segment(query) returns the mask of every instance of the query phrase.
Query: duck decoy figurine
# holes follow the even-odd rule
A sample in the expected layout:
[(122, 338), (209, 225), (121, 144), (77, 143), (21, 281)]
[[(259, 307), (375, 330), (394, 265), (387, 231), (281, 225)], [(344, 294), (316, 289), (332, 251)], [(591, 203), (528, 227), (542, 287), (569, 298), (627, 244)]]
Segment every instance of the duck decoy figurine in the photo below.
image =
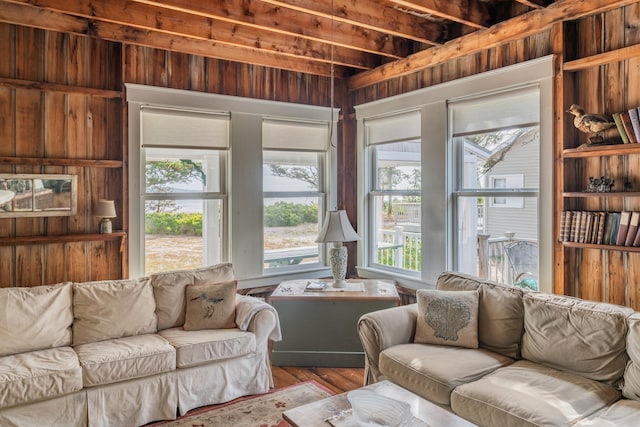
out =
[(582, 107), (576, 104), (572, 104), (567, 112), (575, 116), (574, 119), (574, 126), (582, 132), (589, 134), (597, 134), (597, 137), (589, 138), (589, 143), (601, 143), (605, 141), (600, 134), (606, 130), (614, 126), (615, 122), (611, 121), (605, 116), (597, 114), (586, 113)]

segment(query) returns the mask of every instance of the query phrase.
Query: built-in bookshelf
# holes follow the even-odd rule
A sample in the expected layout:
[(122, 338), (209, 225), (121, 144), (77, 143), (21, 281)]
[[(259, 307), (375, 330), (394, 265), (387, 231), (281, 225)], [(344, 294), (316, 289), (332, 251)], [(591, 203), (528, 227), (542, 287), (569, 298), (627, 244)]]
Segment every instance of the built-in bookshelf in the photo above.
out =
[[(637, 54), (640, 50), (640, 37), (632, 36), (624, 26), (626, 14), (635, 14), (639, 9), (635, 6), (626, 10), (568, 20), (555, 26), (552, 31), (559, 72), (555, 81), (555, 103), (557, 124), (555, 134), (557, 141), (556, 149), (554, 277), (554, 292), (639, 308), (640, 304), (640, 287), (636, 286), (640, 269), (635, 267), (640, 261), (640, 238), (637, 231), (640, 218), (640, 92)], [(574, 117), (566, 111), (573, 104), (579, 105), (588, 113), (603, 115), (616, 124), (598, 136), (603, 140), (601, 144), (595, 144), (595, 135), (582, 133), (574, 125)], [(590, 187), (591, 178), (604, 177), (613, 181), (612, 188), (602, 191), (593, 191)], [(603, 28), (616, 28), (616, 35), (608, 34), (605, 38)]]

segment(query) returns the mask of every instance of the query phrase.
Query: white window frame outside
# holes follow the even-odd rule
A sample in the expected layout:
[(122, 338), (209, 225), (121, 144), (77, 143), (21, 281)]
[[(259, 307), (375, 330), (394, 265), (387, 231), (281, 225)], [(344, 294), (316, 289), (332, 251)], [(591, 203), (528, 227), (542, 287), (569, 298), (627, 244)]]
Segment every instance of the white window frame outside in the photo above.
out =
[[(493, 174), (489, 176), (490, 182), (490, 188), (501, 189), (519, 189), (524, 188), (524, 174)], [(504, 195), (496, 196), (490, 197), (490, 206), (497, 208), (524, 208), (524, 198), (520, 197), (508, 197)], [(496, 187), (496, 181), (503, 180), (505, 185), (501, 187)], [(498, 203), (497, 198), (502, 201)]]
[[(454, 176), (447, 164), (452, 149), (449, 139), (447, 100), (494, 92), (533, 84), (538, 86), (540, 95), (540, 170), (553, 170), (553, 57), (552, 55), (399, 95), (356, 106), (358, 159), (358, 224), (368, 230), (366, 209), (367, 203), (365, 196), (370, 174), (369, 161), (366, 156), (364, 122), (367, 118), (388, 115), (409, 110), (419, 109), (421, 113), (422, 171), (422, 242), (422, 272), (419, 279), (403, 275), (393, 274), (370, 266), (368, 248), (364, 245), (358, 245), (358, 273), (362, 277), (390, 278), (405, 286), (415, 289), (434, 286), (439, 273), (453, 268), (453, 215), (451, 191)], [(553, 174), (541, 174), (539, 186), (539, 221), (538, 228), (540, 253), (539, 266), (540, 291), (552, 292), (553, 261)]]
[[(279, 272), (267, 275), (263, 273), (263, 232), (262, 143), (262, 122), (265, 117), (276, 117), (294, 120), (317, 122), (332, 122), (335, 129), (340, 111), (331, 108), (212, 94), (184, 90), (161, 88), (127, 83), (128, 129), (129, 149), (128, 153), (129, 175), (128, 221), (129, 239), (129, 277), (141, 277), (144, 273), (140, 268), (141, 246), (144, 241), (144, 218), (140, 203), (141, 185), (145, 180), (140, 145), (140, 109), (145, 105), (192, 110), (223, 112), (231, 116), (228, 168), (228, 216), (227, 261), (232, 262), (241, 288), (245, 288), (276, 283), (283, 280), (302, 278), (317, 278), (331, 276), (331, 269), (325, 265), (318, 265), (311, 268), (302, 267), (295, 271)], [(328, 155), (326, 196), (328, 208), (336, 208), (336, 137), (334, 131)]]

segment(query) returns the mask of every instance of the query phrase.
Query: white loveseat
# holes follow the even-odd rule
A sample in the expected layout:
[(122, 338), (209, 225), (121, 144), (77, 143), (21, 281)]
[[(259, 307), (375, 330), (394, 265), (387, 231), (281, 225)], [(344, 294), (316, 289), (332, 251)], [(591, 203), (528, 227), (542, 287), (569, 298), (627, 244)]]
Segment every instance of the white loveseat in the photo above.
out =
[(266, 392), (273, 385), (268, 350), (270, 340), (281, 340), (277, 314), (271, 306), (256, 298), (236, 295), (235, 329), (185, 331), (182, 327), (185, 320), (185, 289), (187, 285), (217, 283), (235, 279), (230, 263), (206, 268), (155, 274), (140, 279), (61, 284), (28, 288), (0, 288), (0, 426), (137, 426), (156, 420), (173, 419), (195, 407), (225, 402), (241, 396)]
[(626, 307), (588, 301), (571, 297), (524, 290), (453, 272), (441, 274), (436, 284), (438, 291), (477, 291), (479, 295), (477, 322), (478, 348), (419, 343), (415, 342), (418, 309), (416, 304), (369, 313), (361, 317), (358, 326), (366, 357), (366, 383), (372, 383), (386, 379), (400, 385), (480, 426), (487, 427), (551, 427), (634, 427), (640, 425), (640, 313)]

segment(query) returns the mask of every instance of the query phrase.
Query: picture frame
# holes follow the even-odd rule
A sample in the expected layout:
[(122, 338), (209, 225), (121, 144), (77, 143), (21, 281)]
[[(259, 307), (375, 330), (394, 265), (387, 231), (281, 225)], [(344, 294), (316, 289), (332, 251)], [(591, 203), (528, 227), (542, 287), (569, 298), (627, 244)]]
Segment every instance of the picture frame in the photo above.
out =
[(59, 216), (71, 216), (77, 214), (77, 175), (55, 174), (0, 174), (0, 218), (38, 217)]

